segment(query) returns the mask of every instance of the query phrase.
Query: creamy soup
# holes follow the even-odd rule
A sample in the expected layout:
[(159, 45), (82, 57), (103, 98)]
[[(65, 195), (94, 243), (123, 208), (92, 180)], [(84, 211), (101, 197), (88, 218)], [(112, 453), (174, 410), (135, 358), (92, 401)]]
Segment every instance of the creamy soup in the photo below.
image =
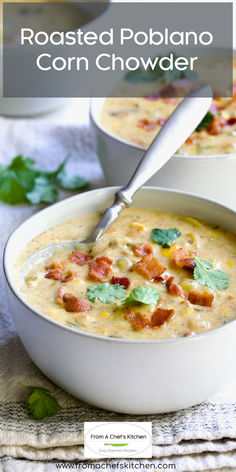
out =
[(58, 322), (82, 331), (108, 337), (150, 340), (192, 336), (220, 327), (236, 318), (236, 236), (224, 228), (188, 217), (150, 210), (130, 208), (124, 210), (116, 222), (92, 248), (79, 249), (73, 252), (64, 248), (58, 249), (50, 259), (30, 267), (23, 283), (20, 277), (20, 268), (29, 255), (41, 248), (58, 241), (75, 240), (83, 240), (91, 231), (99, 215), (93, 214), (73, 219), (52, 228), (38, 236), (28, 244), (17, 263), (17, 283), (24, 299), (37, 310)]
[[(139, 98), (115, 97), (107, 98), (104, 103), (101, 114), (100, 120), (102, 125), (113, 134), (131, 143), (147, 148), (173, 111), (181, 100), (180, 98), (165, 98), (165, 88), (162, 96), (157, 87), (160, 87), (159, 83), (155, 84), (145, 83), (143, 87), (143, 97)], [(224, 98), (215, 98), (210, 109), (211, 114), (202, 129), (193, 133), (178, 151), (177, 154), (186, 155), (211, 155), (236, 153), (236, 82), (234, 85), (234, 95), (232, 99)], [(171, 87), (179, 93), (183, 90), (183, 94), (189, 93), (194, 86), (194, 81), (186, 79), (181, 79), (172, 82)], [(234, 77), (236, 77), (236, 61), (234, 61)]]

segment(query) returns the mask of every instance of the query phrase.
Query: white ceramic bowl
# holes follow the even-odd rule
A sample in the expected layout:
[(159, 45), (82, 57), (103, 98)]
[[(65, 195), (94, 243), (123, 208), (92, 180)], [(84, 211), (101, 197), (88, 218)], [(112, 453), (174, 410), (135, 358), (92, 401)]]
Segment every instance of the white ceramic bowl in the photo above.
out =
[[(236, 165), (236, 154), (232, 154), (205, 156), (191, 156), (175, 155), (169, 160), (165, 166), (161, 169), (148, 181), (148, 185), (177, 189), (196, 193), (206, 197), (212, 198), (217, 200), (236, 209), (236, 194), (235, 187)], [(90, 103), (90, 119), (95, 137), (95, 147), (103, 169), (108, 185), (122, 185), (125, 181), (126, 183), (146, 150), (142, 147), (128, 142), (111, 133), (102, 126), (100, 120), (101, 109), (105, 99), (101, 98), (93, 98)]]
[[(142, 414), (166, 412), (186, 408), (204, 401), (226, 383), (231, 378), (235, 371), (236, 343), (236, 321), (210, 332), (193, 337), (172, 339), (160, 341), (140, 341), (110, 338), (84, 333), (58, 323), (37, 311), (24, 301), (14, 283), (14, 264), (19, 253), (32, 238), (51, 227), (73, 217), (104, 209), (112, 200), (115, 188), (106, 188), (91, 191), (62, 201), (38, 213), (26, 221), (12, 234), (7, 243), (4, 256), (4, 268), (7, 281), (11, 311), (20, 337), (29, 355), (42, 372), (58, 385), (78, 398), (102, 408), (125, 413)], [(135, 198), (134, 205), (139, 207), (165, 210), (201, 218), (224, 226), (236, 232), (236, 216), (235, 212), (214, 202), (192, 195), (165, 189), (146, 187), (140, 190)]]

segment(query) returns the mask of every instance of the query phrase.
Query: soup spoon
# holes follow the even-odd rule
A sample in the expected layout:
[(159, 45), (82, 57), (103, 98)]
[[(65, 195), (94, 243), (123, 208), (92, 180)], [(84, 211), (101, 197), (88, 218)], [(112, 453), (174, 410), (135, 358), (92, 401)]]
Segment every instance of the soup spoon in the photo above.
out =
[(52, 256), (55, 250), (65, 247), (71, 250), (77, 249), (84, 245), (88, 247), (93, 244), (102, 237), (105, 232), (118, 217), (122, 209), (132, 204), (132, 199), (137, 190), (159, 170), (173, 155), (191, 134), (196, 128), (207, 112), (210, 106), (212, 99), (212, 92), (211, 87), (207, 85), (197, 89), (184, 98), (168, 119), (145, 153), (129, 181), (129, 183), (115, 194), (114, 203), (105, 210), (97, 224), (90, 235), (84, 241), (69, 241), (56, 243), (41, 249), (29, 256), (22, 267), (22, 272), (25, 274), (32, 264), (40, 263)]

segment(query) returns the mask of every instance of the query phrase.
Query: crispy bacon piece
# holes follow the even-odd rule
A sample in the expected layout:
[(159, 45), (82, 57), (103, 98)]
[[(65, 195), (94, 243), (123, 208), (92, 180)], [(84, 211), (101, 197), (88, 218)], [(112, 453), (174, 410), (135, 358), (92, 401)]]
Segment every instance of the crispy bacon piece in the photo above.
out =
[(111, 267), (112, 261), (111, 259), (105, 256), (101, 256), (94, 259), (92, 259), (88, 261), (89, 265), (89, 270), (88, 275), (95, 280), (98, 281), (102, 282), (107, 278), (111, 271)]
[(192, 291), (188, 293), (188, 299), (192, 304), (202, 306), (211, 307), (212, 304), (214, 300), (214, 294), (206, 292), (202, 293), (196, 291)]
[(148, 255), (143, 257), (140, 261), (133, 265), (130, 270), (134, 270), (139, 272), (143, 275), (148, 279), (151, 280), (158, 281), (161, 279), (159, 279), (161, 275), (166, 269), (166, 267), (159, 263), (157, 259), (153, 256), (152, 255)]
[(175, 283), (175, 277), (172, 276), (167, 279), (166, 284), (168, 290), (171, 295), (173, 295), (178, 296), (183, 298), (184, 297), (184, 293), (182, 287), (179, 285)]
[(153, 253), (153, 249), (152, 246), (146, 243), (142, 243), (144, 244), (138, 244), (133, 246), (132, 249), (135, 255), (138, 256), (144, 256), (149, 255)]
[(52, 261), (49, 266), (46, 266), (46, 270), (59, 269), (63, 269), (63, 263), (58, 261)]
[(90, 310), (90, 304), (88, 301), (81, 299), (80, 299), (73, 295), (69, 293), (65, 293), (62, 298), (65, 308), (66, 311), (71, 312), (86, 312)]
[(231, 126), (235, 124), (236, 124), (236, 117), (232, 117), (227, 120), (227, 124)]
[(152, 122), (145, 118), (138, 120), (137, 126), (144, 129), (146, 131), (150, 132), (154, 131), (157, 127), (157, 123), (156, 122)]
[(62, 269), (56, 268), (55, 269), (51, 269), (45, 274), (45, 278), (49, 279), (58, 280), (60, 281), (62, 278)]
[(186, 250), (184, 248), (180, 248), (176, 253), (174, 253), (171, 259), (172, 262), (177, 265), (177, 267), (183, 268), (189, 270), (193, 270), (196, 264), (196, 262), (194, 258), (188, 254)]
[(124, 286), (125, 289), (128, 289), (131, 283), (129, 279), (125, 277), (117, 277), (113, 276), (110, 282), (112, 284), (118, 284), (122, 286)]
[(131, 308), (127, 309), (127, 312), (125, 316), (125, 319), (129, 321), (133, 329), (137, 330), (142, 329), (147, 325), (147, 323), (145, 319), (141, 313), (135, 313)]
[(159, 327), (163, 326), (164, 325), (174, 317), (174, 310), (172, 309), (166, 309), (159, 307), (158, 307), (153, 314), (150, 321), (148, 325), (150, 328)]
[(73, 251), (68, 257), (68, 259), (72, 262), (76, 263), (77, 265), (82, 266), (86, 265), (92, 258), (86, 254), (82, 252), (78, 251)]
[(74, 272), (70, 270), (69, 269), (65, 276), (61, 279), (61, 282), (64, 283), (68, 282), (72, 280), (76, 277), (77, 274)]
[(220, 134), (222, 125), (221, 120), (220, 118), (215, 116), (212, 122), (207, 128), (208, 133), (212, 135), (216, 135)]
[(49, 266), (46, 266), (46, 270), (49, 271), (45, 274), (45, 278), (57, 280), (61, 280), (62, 277), (63, 263), (56, 261), (52, 261)]

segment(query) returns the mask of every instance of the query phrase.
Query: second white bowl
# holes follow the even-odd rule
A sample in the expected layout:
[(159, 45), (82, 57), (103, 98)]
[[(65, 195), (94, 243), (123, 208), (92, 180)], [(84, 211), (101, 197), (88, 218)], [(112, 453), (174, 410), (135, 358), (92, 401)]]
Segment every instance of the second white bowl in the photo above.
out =
[[(170, 188), (192, 192), (217, 200), (236, 209), (236, 194), (235, 187), (236, 165), (236, 154), (230, 154), (207, 156), (187, 156), (175, 155), (169, 160), (165, 166), (161, 169), (149, 180), (148, 185)], [(95, 137), (95, 144), (97, 153), (99, 157), (108, 185), (121, 185), (128, 181), (137, 165), (143, 156), (145, 149), (141, 147), (128, 142), (112, 134), (101, 125), (100, 119), (101, 109), (105, 99), (97, 99), (93, 98), (90, 104), (90, 118)]]

